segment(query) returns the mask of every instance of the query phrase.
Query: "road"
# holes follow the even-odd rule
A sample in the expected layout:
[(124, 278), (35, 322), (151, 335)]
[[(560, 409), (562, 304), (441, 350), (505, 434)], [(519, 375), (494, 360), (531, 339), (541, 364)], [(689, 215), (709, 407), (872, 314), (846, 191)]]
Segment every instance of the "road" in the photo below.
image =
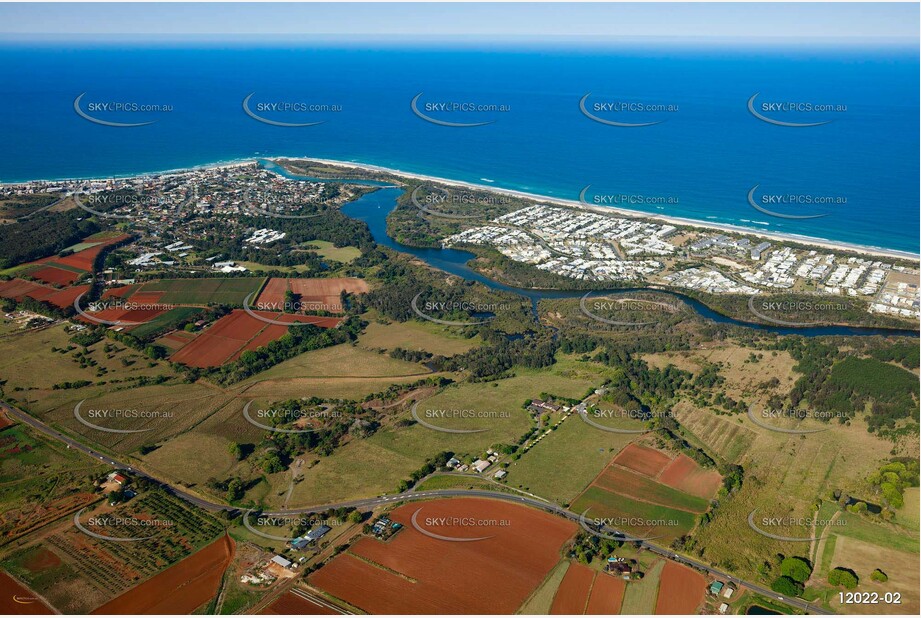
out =
[[(282, 516), (313, 513), (340, 508), (370, 509), (389, 504), (425, 499), (452, 497), (481, 497), (522, 504), (569, 519), (578, 523), (582, 521), (581, 515), (556, 504), (534, 498), (504, 492), (470, 489), (452, 489), (425, 491), (415, 491), (411, 489), (404, 493), (263, 513), (269, 516)], [(175, 495), (196, 506), (212, 512), (238, 510), (234, 507), (209, 501), (160, 479), (155, 478), (133, 467), (92, 449), (54, 429), (28, 414), (0, 400), (0, 408), (11, 417), (15, 418), (36, 430), (117, 469), (130, 472), (134, 475), (146, 478), (162, 486)], [(669, 560), (689, 566), (723, 580), (729, 581), (772, 599), (813, 614), (830, 614), (834, 613), (797, 598), (780, 595), (766, 587), (738, 578), (695, 559), (679, 555), (670, 550), (647, 541), (639, 541), (642, 548)], [(598, 531), (613, 535), (622, 533), (605, 525)]]

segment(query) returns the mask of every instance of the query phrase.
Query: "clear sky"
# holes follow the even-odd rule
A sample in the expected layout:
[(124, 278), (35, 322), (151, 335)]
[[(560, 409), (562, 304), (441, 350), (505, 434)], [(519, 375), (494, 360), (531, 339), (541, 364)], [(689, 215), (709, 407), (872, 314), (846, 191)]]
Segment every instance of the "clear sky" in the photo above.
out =
[(413, 36), (423, 38), (442, 35), (576, 36), (721, 37), (756, 39), (787, 37), (817, 39), (848, 39), (856, 37), (878, 40), (918, 39), (919, 5), (912, 3), (714, 3), (700, 4), (664, 3), (558, 3), (536, 4), (496, 3), (341, 3), (337, 4), (243, 3), (62, 3), (50, 4), (0, 3), (0, 35), (45, 34), (175, 34), (336, 35)]

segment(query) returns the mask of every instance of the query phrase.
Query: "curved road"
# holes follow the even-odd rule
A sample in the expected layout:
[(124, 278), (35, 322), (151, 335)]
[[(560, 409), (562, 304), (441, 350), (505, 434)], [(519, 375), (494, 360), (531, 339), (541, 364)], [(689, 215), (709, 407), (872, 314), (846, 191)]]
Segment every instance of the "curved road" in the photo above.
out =
[[(392, 503), (443, 497), (483, 497), (522, 504), (560, 516), (579, 523), (582, 516), (559, 505), (534, 498), (496, 491), (456, 489), (417, 491), (410, 490), (400, 494), (263, 513), (269, 516), (279, 516), (312, 513), (339, 508), (371, 508)], [(116, 468), (153, 481), (190, 503), (209, 511), (228, 511), (241, 509), (209, 501), (147, 474), (133, 467), (92, 449), (54, 429), (17, 408), (0, 401), (0, 407), (4, 412), (44, 434), (64, 443), (69, 447), (86, 454)], [(721, 579), (735, 583), (774, 600), (778, 600), (798, 609), (815, 614), (830, 614), (834, 613), (797, 598), (781, 595), (760, 585), (743, 580), (701, 562), (674, 552), (646, 541), (639, 541), (641, 547), (664, 558), (687, 565)], [(622, 533), (605, 525), (598, 531), (616, 535)]]

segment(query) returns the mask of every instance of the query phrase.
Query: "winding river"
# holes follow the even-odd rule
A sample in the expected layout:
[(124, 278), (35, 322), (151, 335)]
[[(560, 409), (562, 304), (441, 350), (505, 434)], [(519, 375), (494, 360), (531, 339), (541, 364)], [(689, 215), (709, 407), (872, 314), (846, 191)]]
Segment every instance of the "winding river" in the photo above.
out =
[[(420, 248), (403, 245), (397, 242), (387, 234), (386, 217), (397, 205), (397, 200), (404, 190), (387, 183), (371, 180), (341, 179), (342, 182), (380, 187), (381, 188), (341, 207), (343, 214), (367, 223), (374, 241), (393, 250), (413, 255), (433, 267), (465, 279), (479, 282), (493, 289), (514, 293), (528, 298), (535, 309), (540, 299), (580, 298), (586, 291), (534, 290), (513, 287), (495, 281), (471, 269), (467, 264), (475, 255), (465, 250), (437, 248)], [(621, 288), (612, 290), (595, 290), (594, 294), (650, 290), (680, 299), (702, 317), (717, 323), (730, 324), (786, 335), (791, 334), (806, 336), (863, 336), (874, 335), (918, 337), (919, 333), (909, 330), (840, 326), (787, 327), (752, 323), (728, 317), (716, 312), (697, 300), (676, 292), (647, 288)], [(296, 175), (270, 161), (263, 160), (259, 163), (269, 170), (290, 179), (321, 182), (340, 181), (339, 179), (325, 179)]]

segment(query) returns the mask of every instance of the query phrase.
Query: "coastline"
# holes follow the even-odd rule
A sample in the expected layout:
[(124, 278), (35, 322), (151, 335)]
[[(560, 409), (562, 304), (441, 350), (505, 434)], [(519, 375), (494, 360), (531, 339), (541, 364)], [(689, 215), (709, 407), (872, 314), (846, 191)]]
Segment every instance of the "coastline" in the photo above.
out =
[(276, 161), (281, 159), (300, 160), (363, 170), (390, 174), (395, 176), (432, 182), (474, 190), (483, 191), (589, 211), (601, 214), (616, 214), (627, 217), (652, 220), (665, 223), (702, 229), (709, 229), (761, 237), (782, 242), (789, 242), (815, 246), (834, 250), (860, 253), (877, 256), (917, 261), (921, 260), (921, 255), (905, 251), (868, 246), (801, 235), (762, 231), (758, 229), (728, 224), (716, 223), (606, 206), (593, 206), (579, 201), (547, 196), (521, 191), (501, 188), (490, 185), (467, 182), (404, 171), (375, 165), (309, 157), (283, 157), (264, 157)]
[(433, 182), (445, 185), (486, 192), (603, 214), (614, 214), (625, 217), (650, 220), (673, 225), (755, 236), (780, 242), (796, 243), (831, 250), (912, 261), (921, 263), (921, 254), (912, 252), (831, 240), (823, 238), (767, 231), (731, 224), (717, 223), (608, 206), (595, 206), (576, 200), (547, 196), (539, 194), (412, 172), (367, 163), (293, 155), (261, 155), (188, 167), (157, 171), (101, 177), (38, 179), (19, 182), (3, 182), (0, 186), (20, 185), (32, 182), (43, 182), (48, 183), (79, 180), (96, 181), (115, 178), (120, 179), (162, 176), (212, 169), (230, 169), (268, 160), (276, 161), (283, 160), (304, 161), (385, 174), (408, 179)]

